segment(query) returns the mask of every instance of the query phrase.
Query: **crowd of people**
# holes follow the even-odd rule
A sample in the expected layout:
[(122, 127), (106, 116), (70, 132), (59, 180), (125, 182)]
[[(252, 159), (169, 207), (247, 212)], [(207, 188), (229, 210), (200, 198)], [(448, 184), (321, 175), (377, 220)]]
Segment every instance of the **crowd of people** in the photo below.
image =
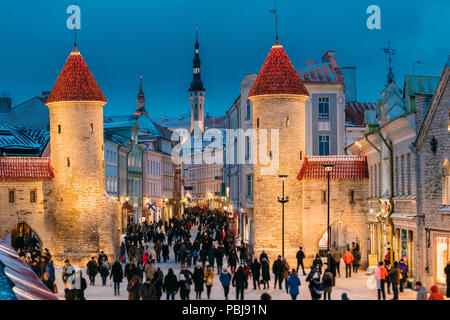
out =
[[(296, 255), (297, 263), (296, 268), (291, 268), (285, 257), (279, 256), (271, 263), (265, 250), (256, 258), (248, 246), (238, 240), (230, 228), (227, 213), (216, 209), (212, 210), (197, 207), (186, 209), (182, 217), (175, 217), (164, 222), (129, 224), (120, 247), (120, 258), (111, 265), (106, 254), (102, 251), (97, 257), (91, 257), (85, 268), (91, 286), (96, 286), (96, 276), (100, 276), (101, 285), (113, 287), (114, 295), (121, 295), (121, 284), (126, 279), (126, 289), (129, 300), (159, 300), (164, 298), (174, 300), (178, 293), (181, 300), (189, 300), (191, 291), (195, 291), (195, 299), (201, 299), (206, 290), (206, 298), (210, 300), (213, 285), (221, 284), (224, 298), (229, 299), (230, 286), (235, 287), (236, 300), (244, 300), (245, 290), (249, 288), (249, 283), (253, 283), (253, 290), (270, 290), (271, 275), (273, 275), (273, 288), (285, 291), (295, 301), (300, 294), (301, 278), (298, 274), (300, 266), (312, 300), (331, 300), (331, 294), (336, 284), (336, 278), (340, 276), (340, 261), (345, 263), (345, 278), (351, 278), (352, 273), (358, 273), (361, 257), (359, 245), (354, 243), (343, 253), (336, 247), (332, 250), (325, 266), (320, 255), (317, 253), (307, 275), (304, 263), (306, 255), (301, 246)], [(388, 251), (384, 262), (380, 262), (374, 274), (377, 286), (378, 299), (386, 300), (386, 290), (396, 300), (404, 289), (409, 272), (408, 266), (403, 259), (390, 265), (390, 251)], [(57, 287), (55, 283), (55, 270), (50, 252), (46, 248), (41, 252), (38, 242), (32, 239), (27, 249), (18, 249), (18, 253), (49, 289), (52, 293), (57, 293)], [(88, 284), (80, 269), (73, 266), (66, 259), (62, 274), (66, 300), (83, 300)], [(427, 293), (421, 283), (417, 282), (414, 287), (417, 291), (417, 300), (427, 299)], [(181, 267), (179, 272), (170, 267), (165, 275), (161, 268), (162, 264), (168, 263), (169, 258)], [(432, 286), (429, 300), (443, 298), (436, 286)], [(445, 270), (448, 280), (450, 277), (450, 261)], [(267, 292), (262, 292), (261, 299), (271, 299)], [(341, 300), (348, 300), (347, 293), (342, 293)]]

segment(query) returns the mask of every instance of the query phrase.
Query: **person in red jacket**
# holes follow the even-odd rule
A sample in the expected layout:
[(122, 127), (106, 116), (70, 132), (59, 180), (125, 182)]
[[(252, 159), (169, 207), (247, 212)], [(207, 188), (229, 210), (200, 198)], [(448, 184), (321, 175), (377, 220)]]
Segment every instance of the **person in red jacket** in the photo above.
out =
[(388, 277), (388, 273), (385, 267), (384, 268), (384, 263), (380, 261), (377, 269), (375, 272), (375, 277), (377, 286), (378, 296), (378, 300), (381, 300), (381, 295), (384, 301), (386, 299), (385, 290), (385, 286), (386, 278)]
[(351, 277), (352, 265), (354, 259), (353, 255), (347, 247), (347, 252), (344, 254), (343, 259), (346, 266), (346, 278)]
[(429, 300), (444, 300), (444, 298), (442, 294), (440, 293), (438, 288), (437, 285), (434, 285), (430, 288), (431, 292), (431, 293), (428, 299)]

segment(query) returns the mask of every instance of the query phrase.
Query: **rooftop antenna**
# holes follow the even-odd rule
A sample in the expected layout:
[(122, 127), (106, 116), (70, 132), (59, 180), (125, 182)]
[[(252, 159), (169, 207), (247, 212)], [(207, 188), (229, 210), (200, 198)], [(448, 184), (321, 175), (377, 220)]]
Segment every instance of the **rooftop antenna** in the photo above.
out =
[(199, 24), (195, 23), (196, 37), (196, 42), (198, 42), (198, 25)]
[(275, 14), (275, 25), (276, 37), (276, 41), (277, 43), (279, 38), (278, 35), (278, 23), (277, 6), (277, 1), (275, 0), (275, 8), (271, 10), (269, 10), (269, 12)]
[[(417, 65), (419, 65), (428, 64), (428, 63), (418, 60), (412, 63), (412, 72), (413, 76), (415, 74), (416, 66)], [(421, 67), (417, 68), (418, 69)]]
[(387, 77), (388, 84), (389, 83), (394, 81), (394, 75), (392, 71), (392, 56), (395, 55), (396, 51), (396, 50), (391, 48), (390, 43), (390, 41), (388, 41), (388, 47), (386, 48), (381, 48), (380, 51), (381, 49), (384, 53), (388, 54), (388, 59), (389, 65), (388, 69), (389, 71)]

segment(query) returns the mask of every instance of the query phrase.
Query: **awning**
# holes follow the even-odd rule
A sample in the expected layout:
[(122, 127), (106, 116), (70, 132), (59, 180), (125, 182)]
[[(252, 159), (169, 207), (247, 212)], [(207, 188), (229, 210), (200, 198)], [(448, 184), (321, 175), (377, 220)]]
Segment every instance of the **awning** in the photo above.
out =
[(22, 260), (11, 246), (5, 241), (0, 239), (0, 260), (4, 265), (4, 274), (11, 280), (14, 285), (12, 289), (15, 295), (18, 300), (59, 300), (41, 281), (26, 263)]

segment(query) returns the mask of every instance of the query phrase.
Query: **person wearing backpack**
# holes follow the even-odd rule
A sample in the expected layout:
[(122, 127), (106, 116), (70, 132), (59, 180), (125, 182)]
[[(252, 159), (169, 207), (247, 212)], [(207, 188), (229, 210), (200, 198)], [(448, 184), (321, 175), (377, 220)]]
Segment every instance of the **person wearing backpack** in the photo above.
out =
[(178, 285), (180, 289), (180, 296), (181, 300), (189, 300), (190, 286), (190, 284), (183, 273), (180, 273), (179, 278)]
[(305, 281), (309, 282), (308, 288), (309, 288), (312, 300), (318, 300), (320, 299), (322, 294), (323, 294), (323, 287), (321, 282), (320, 281), (320, 275), (317, 269), (313, 266), (312, 266), (310, 272), (307, 277)]
[(298, 277), (296, 269), (292, 269), (292, 271), (286, 283), (286, 293), (290, 294), (292, 299), (292, 300), (296, 300), (297, 297), (299, 293), (299, 287), (301, 284), (299, 277)]
[(331, 300), (331, 295), (333, 284), (333, 276), (329, 269), (325, 269), (325, 271), (322, 278), (322, 284), (324, 292), (324, 300), (327, 300), (327, 296), (328, 296), (328, 300)]

